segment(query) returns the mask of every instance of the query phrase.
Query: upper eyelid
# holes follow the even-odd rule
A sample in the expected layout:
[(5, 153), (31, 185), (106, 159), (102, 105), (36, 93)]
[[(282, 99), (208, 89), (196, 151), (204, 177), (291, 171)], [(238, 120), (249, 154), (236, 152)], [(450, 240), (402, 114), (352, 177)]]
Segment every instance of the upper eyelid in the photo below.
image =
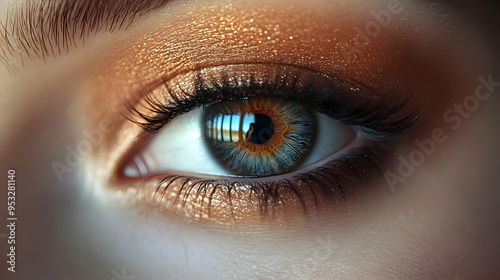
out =
[[(162, 87), (166, 88), (158, 93), (145, 89), (137, 103), (125, 102), (128, 112), (124, 117), (142, 128), (144, 133), (156, 133), (173, 118), (214, 100), (226, 100), (234, 98), (238, 98), (237, 94), (225, 91), (243, 91), (246, 98), (254, 90), (264, 90), (273, 96), (281, 95), (274, 91), (291, 90), (297, 91), (290, 95), (284, 94), (285, 98), (294, 99), (299, 102), (314, 102), (310, 106), (319, 111), (323, 109), (325, 114), (332, 111), (322, 107), (318, 102), (327, 87), (336, 98), (345, 99), (351, 91), (356, 91), (358, 98), (365, 95), (365, 99), (373, 99), (375, 91), (363, 84), (352, 80), (348, 81), (336, 76), (331, 76), (305, 68), (300, 69), (289, 65), (269, 64), (248, 64), (247, 67), (253, 66), (265, 73), (274, 73), (272, 77), (266, 75), (257, 79), (254, 74), (250, 74), (251, 79), (241, 77), (231, 78), (231, 71), (222, 73), (220, 77), (209, 76), (208, 81), (202, 73), (205, 69), (192, 71), (178, 76), (189, 75), (193, 76), (195, 87), (187, 91), (181, 87), (176, 87), (175, 82), (169, 86), (170, 79), (155, 88)], [(337, 108), (332, 117), (345, 123), (354, 126), (374, 140), (389, 140), (402, 134), (419, 122), (421, 113), (420, 107), (411, 102), (413, 95), (402, 98), (387, 93), (380, 95), (380, 101), (375, 102), (364, 103), (358, 110), (364, 113), (358, 113), (356, 118), (352, 116), (352, 111), (357, 111), (353, 106), (350, 110)], [(242, 65), (226, 65), (238, 69)], [(196, 101), (203, 93), (203, 101)], [(345, 104), (350, 102), (344, 101), (336, 104)], [(280, 89), (273, 88), (277, 85), (281, 85)], [(186, 82), (182, 77), (181, 84)], [(212, 90), (217, 93), (211, 96)], [(170, 98), (171, 102), (163, 103)], [(310, 94), (317, 97), (310, 98)], [(258, 88), (260, 84), (264, 88)], [(228, 78), (234, 79), (229, 82)]]
[(76, 0), (37, 2), (29, 0), (7, 12), (5, 20), (0, 22), (0, 62), (4, 64), (8, 70), (13, 72), (17, 70), (17, 66), (12, 62), (14, 55), (21, 63), (26, 59), (53, 57), (70, 51), (70, 47), (76, 47), (78, 41), (84, 40), (99, 32), (112, 32), (122, 29), (126, 29), (140, 17), (150, 12), (163, 7), (167, 4), (176, 0), (121, 1), (108, 1), (92, 0), (80, 1)]
[[(155, 16), (151, 26), (144, 30), (138, 30), (138, 37), (126, 38), (126, 42), (114, 49), (113, 53), (103, 52), (104, 60), (95, 60), (91, 66), (95, 70), (88, 79), (90, 84), (87, 96), (91, 102), (104, 106), (102, 110), (95, 110), (97, 118), (108, 117), (121, 124), (125, 122), (121, 113), (106, 111), (104, 108), (117, 104), (121, 105), (122, 99), (133, 98), (133, 92), (139, 82), (145, 84), (167, 75), (171, 76), (201, 67), (227, 64), (255, 62), (253, 51), (244, 49), (249, 58), (239, 56), (237, 61), (223, 61), (215, 59), (232, 52), (232, 48), (219, 48), (210, 53), (212, 64), (199, 50), (204, 49), (202, 44), (211, 45), (215, 48), (220, 45), (214, 44), (207, 44), (208, 40), (197, 40), (192, 43), (188, 42), (180, 42), (190, 47), (185, 51), (174, 48), (180, 56), (170, 56), (170, 50), (160, 49), (156, 51), (155, 46), (170, 46), (172, 41), (178, 41), (183, 38), (164, 35), (171, 35), (172, 29), (176, 32), (183, 31), (181, 23), (192, 23), (193, 17), (180, 12), (178, 17), (165, 18), (165, 23), (171, 23), (176, 25), (163, 25), (163, 29), (155, 29), (160, 27)], [(324, 54), (319, 52), (311, 52), (307, 49), (298, 55), (306, 57), (310, 52), (312, 59), (297, 60), (297, 67), (309, 67), (314, 70), (326, 73), (336, 73), (340, 75), (361, 81), (370, 86), (379, 88), (381, 92), (393, 89), (400, 91), (399, 84), (411, 85), (411, 81), (407, 81), (404, 76), (407, 70), (391, 71), (388, 76), (388, 82), (378, 83), (379, 79), (375, 80), (368, 76), (373, 72), (368, 72), (366, 79), (362, 70), (369, 66), (357, 67), (352, 67), (345, 71), (330, 65), (335, 65), (336, 57), (325, 59), (323, 64), (327, 66), (317, 65), (313, 59)], [(285, 60), (286, 55), (297, 48), (297, 44), (305, 45), (294, 36), (294, 40), (287, 41), (287, 44), (279, 44), (280, 51), (278, 56), (271, 56), (276, 59), (264, 59), (256, 62), (274, 63), (278, 62), (295, 63), (295, 60)], [(385, 71), (386, 56), (370, 55), (373, 57), (374, 73)], [(282, 30), (289, 29), (291, 33), (295, 33), (293, 24), (282, 24)], [(400, 48), (398, 44), (389, 44), (398, 46), (396, 50), (403, 49), (402, 54), (407, 51), (404, 46)], [(267, 24), (265, 17), (269, 18), (266, 14), (262, 14), (262, 23)], [(277, 18), (270, 18), (274, 21), (280, 22), (285, 19)], [(164, 10), (173, 10), (177, 6), (173, 5)], [(109, 98), (103, 100), (102, 93), (106, 93)], [(325, 49), (325, 54), (331, 54), (330, 49)], [(177, 61), (175, 57), (182, 57), (182, 61)], [(395, 54), (400, 52), (393, 51), (387, 54)], [(213, 23), (208, 20), (202, 19), (209, 24)], [(328, 28), (328, 36), (333, 35)], [(392, 69), (399, 69), (391, 64)], [(241, 52), (233, 51), (235, 55)], [(195, 60), (197, 65), (189, 60)], [(310, 37), (306, 37), (302, 40), (306, 40)], [(145, 49), (143, 53), (138, 51)], [(407, 90), (407, 86), (401, 90)], [(192, 15), (197, 16), (198, 12)], [(238, 13), (242, 9), (237, 9)]]

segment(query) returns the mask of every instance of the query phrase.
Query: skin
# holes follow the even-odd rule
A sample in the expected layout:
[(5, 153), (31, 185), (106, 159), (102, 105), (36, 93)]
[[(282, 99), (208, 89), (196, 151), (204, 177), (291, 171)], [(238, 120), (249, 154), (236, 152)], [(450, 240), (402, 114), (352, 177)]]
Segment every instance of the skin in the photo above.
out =
[[(35, 60), (19, 73), (11, 75), (1, 67), (0, 88), (2, 105), (0, 148), (2, 170), (16, 169), (18, 216), (17, 240), (18, 270), (15, 274), (2, 270), (10, 279), (32, 279), (41, 273), (52, 279), (111, 279), (124, 271), (141, 279), (478, 279), (500, 277), (495, 261), (500, 255), (498, 219), (500, 196), (497, 189), (498, 139), (495, 123), (500, 99), (494, 92), (471, 113), (464, 108), (464, 100), (476, 92), (479, 76), (500, 80), (492, 69), (493, 55), (477, 51), (495, 43), (475, 35), (475, 28), (455, 25), (456, 18), (433, 15), (428, 9), (421, 14), (421, 3), (401, 1), (404, 9), (353, 59), (346, 59), (342, 47), (331, 40), (349, 41), (354, 27), (363, 27), (373, 19), (369, 11), (387, 9), (387, 1), (299, 1), (264, 1), (257, 6), (247, 1), (218, 1), (207, 4), (202, 1), (177, 1), (142, 18), (125, 31), (98, 34), (68, 54), (43, 62)], [(420, 125), (390, 145), (394, 156), (387, 164), (392, 173), (398, 174), (399, 156), (406, 158), (418, 148), (414, 140), (434, 139), (437, 147), (412, 174), (388, 190), (375, 189), (344, 211), (326, 211), (309, 218), (290, 210), (295, 218), (261, 219), (256, 212), (246, 211), (241, 223), (223, 224), (215, 220), (193, 219), (185, 211), (161, 206), (148, 199), (150, 190), (140, 187), (140, 180), (124, 179), (114, 173), (147, 139), (139, 141), (140, 127), (124, 119), (118, 101), (128, 96), (138, 82), (147, 83), (199, 68), (248, 62), (291, 64), (360, 81), (382, 94), (405, 95), (416, 91), (415, 105), (424, 107), (424, 117)], [(102, 130), (103, 137), (71, 172), (65, 173), (60, 183), (52, 168), (53, 161), (63, 162), (68, 154), (67, 147), (77, 147), (85, 138), (85, 131)], [(230, 36), (225, 26), (279, 32), (271, 35), (246, 33)], [(15, 1), (2, 1), (0, 7), (3, 14)], [(449, 110), (456, 117), (453, 121), (442, 116)], [(457, 45), (463, 46), (459, 52), (453, 52)]]

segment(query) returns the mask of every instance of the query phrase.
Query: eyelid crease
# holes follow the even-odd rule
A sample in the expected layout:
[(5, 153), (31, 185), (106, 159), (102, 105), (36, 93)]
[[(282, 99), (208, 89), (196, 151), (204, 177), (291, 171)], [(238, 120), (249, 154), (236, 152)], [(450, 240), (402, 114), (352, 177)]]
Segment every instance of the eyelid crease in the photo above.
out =
[(142, 88), (142, 100), (136, 103), (128, 101), (126, 105), (129, 114), (124, 117), (141, 126), (146, 133), (156, 133), (166, 124), (174, 118), (195, 109), (213, 102), (257, 96), (280, 96), (306, 105), (332, 118), (353, 126), (373, 140), (391, 140), (404, 133), (419, 121), (420, 110), (409, 108), (411, 97), (402, 97), (395, 94), (378, 94), (365, 85), (311, 70), (288, 65), (268, 64), (237, 64), (211, 67), (184, 73), (164, 81), (153, 89)]

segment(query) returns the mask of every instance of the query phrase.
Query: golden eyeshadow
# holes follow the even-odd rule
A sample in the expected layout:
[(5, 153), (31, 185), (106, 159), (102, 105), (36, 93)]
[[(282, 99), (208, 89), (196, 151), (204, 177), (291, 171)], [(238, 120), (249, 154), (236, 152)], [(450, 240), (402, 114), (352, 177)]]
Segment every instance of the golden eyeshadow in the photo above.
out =
[[(245, 73), (254, 72), (261, 65), (276, 65), (310, 70), (352, 81), (358, 81), (385, 95), (394, 94), (409, 96), (413, 93), (412, 79), (415, 63), (413, 40), (400, 40), (417, 35), (406, 29), (395, 15), (393, 23), (371, 40), (369, 44), (353, 54), (349, 46), (353, 45), (354, 28), (363, 25), (371, 19), (370, 10), (356, 9), (351, 6), (329, 6), (321, 11), (306, 9), (298, 5), (287, 5), (272, 3), (255, 6), (238, 1), (227, 5), (215, 6), (196, 5), (181, 9), (150, 27), (153, 31), (137, 37), (133, 42), (120, 47), (99, 68), (93, 91), (98, 93), (90, 98), (96, 110), (105, 112), (111, 101), (135, 100), (140, 99), (144, 89), (166, 81), (172, 83), (183, 82), (175, 79), (199, 69), (225, 70), (244, 65), (251, 65)], [(327, 209), (345, 207), (332, 205), (331, 201), (320, 195), (321, 187), (304, 179), (298, 183), (310, 189), (303, 195), (303, 199), (298, 199), (293, 188), (276, 187), (273, 194), (259, 193), (258, 188), (248, 192), (252, 184), (243, 181), (225, 182), (218, 179), (206, 184), (194, 177), (170, 177), (166, 180), (159, 177), (138, 185), (135, 192), (150, 202), (158, 202), (182, 216), (206, 219), (213, 222), (230, 223), (236, 220), (260, 222), (267, 208), (262, 206), (262, 201), (272, 201), (271, 216), (303, 214), (322, 205)], [(101, 174), (104, 180), (109, 180), (110, 191), (118, 190), (131, 182), (103, 174), (117, 170), (115, 162), (120, 161), (138, 139), (132, 139), (141, 133), (140, 127), (132, 123), (123, 123), (123, 115), (109, 112), (104, 116), (109, 116), (113, 122), (121, 124), (115, 130), (116, 134), (103, 144), (101, 151), (112, 150), (107, 156), (95, 157), (103, 168)], [(341, 196), (330, 193), (337, 200), (347, 202), (358, 196), (354, 195)], [(338, 162), (331, 162), (330, 165), (343, 165)], [(275, 208), (275, 204), (285, 206)]]
[(391, 91), (395, 88), (406, 88), (414, 62), (418, 58), (412, 52), (416, 34), (401, 24), (411, 8), (399, 15), (394, 15), (392, 24), (386, 27), (364, 47), (356, 47), (355, 39), (358, 35), (355, 28), (363, 28), (367, 22), (373, 21), (370, 11), (351, 7), (354, 5), (329, 6), (320, 13), (304, 8), (302, 1), (297, 1), (297, 5), (271, 2), (256, 6), (237, 1), (231, 4), (216, 6), (194, 5), (187, 11), (175, 13), (175, 17), (166, 17), (150, 29), (157, 29), (142, 36), (128, 46), (119, 48), (115, 56), (109, 58), (110, 63), (102, 67), (106, 78), (127, 85), (138, 80), (142, 82), (150, 82), (167, 77), (172, 77), (180, 73), (211, 66), (244, 63), (272, 63), (287, 64), (354, 79), (374, 87), (381, 92)]

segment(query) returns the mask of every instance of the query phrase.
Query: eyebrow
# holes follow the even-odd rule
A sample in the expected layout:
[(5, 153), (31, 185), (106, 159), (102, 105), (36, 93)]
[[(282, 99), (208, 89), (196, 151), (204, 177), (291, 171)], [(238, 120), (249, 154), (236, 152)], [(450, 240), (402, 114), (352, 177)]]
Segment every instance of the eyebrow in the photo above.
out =
[(0, 62), (4, 64), (10, 72), (18, 71), (18, 65), (24, 66), (26, 59), (40, 58), (44, 59), (69, 52), (71, 48), (77, 46), (77, 42), (82, 42), (99, 32), (112, 32), (122, 29), (126, 29), (135, 21), (146, 13), (162, 7), (174, 0), (55, 0), (41, 1), (29, 0), (8, 12), (5, 21), (0, 21)]

